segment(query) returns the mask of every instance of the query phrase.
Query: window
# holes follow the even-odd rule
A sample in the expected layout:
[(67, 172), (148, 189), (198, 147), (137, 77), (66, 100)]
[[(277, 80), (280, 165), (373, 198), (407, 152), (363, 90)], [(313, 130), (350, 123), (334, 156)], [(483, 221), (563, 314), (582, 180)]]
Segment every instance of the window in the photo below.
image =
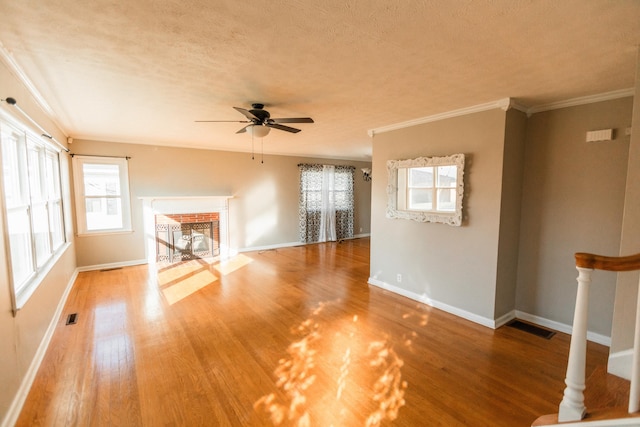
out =
[(131, 231), (130, 199), (128, 181), (128, 167), (126, 158), (83, 156), (73, 156), (73, 164), (76, 204), (78, 235), (97, 234)]
[(355, 168), (350, 166), (342, 166), (311, 164), (300, 164), (300, 201), (299, 205), (300, 233), (300, 241), (305, 242), (332, 241), (353, 237), (354, 207), (354, 198), (353, 185)]
[(61, 188), (59, 151), (16, 121), (3, 117), (0, 121), (0, 141), (1, 145), (5, 217), (5, 226), (10, 256), (11, 279), (13, 287), (15, 309), (21, 308), (40, 282), (39, 274), (46, 272), (51, 260), (60, 252), (65, 242), (65, 234)]
[(456, 154), (451, 156), (441, 157), (423, 157), (406, 160), (391, 160), (386, 163), (389, 173), (387, 217), (407, 219), (423, 222), (437, 222), (457, 226), (461, 225), (462, 211), (464, 160), (464, 154)]
[(436, 166), (403, 168), (398, 170), (398, 182), (406, 182), (406, 184), (398, 188), (406, 188), (406, 193), (403, 197), (399, 197), (398, 209), (405, 210), (432, 212), (455, 212), (457, 172), (457, 166), (453, 165), (447, 165), (445, 166)]

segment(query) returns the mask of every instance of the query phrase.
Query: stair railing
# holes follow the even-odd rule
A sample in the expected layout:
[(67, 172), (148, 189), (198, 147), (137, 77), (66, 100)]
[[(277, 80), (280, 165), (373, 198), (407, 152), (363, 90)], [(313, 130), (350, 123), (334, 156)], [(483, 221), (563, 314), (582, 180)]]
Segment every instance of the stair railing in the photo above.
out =
[[(559, 406), (558, 421), (560, 422), (581, 420), (586, 415), (586, 408), (584, 404), (585, 377), (586, 361), (587, 323), (589, 287), (593, 270), (601, 270), (618, 272), (640, 270), (640, 254), (620, 257), (613, 257), (603, 256), (586, 253), (576, 253), (575, 256), (578, 273), (578, 284), (574, 317), (566, 376), (565, 382), (566, 386), (562, 400)], [(628, 413), (637, 412), (640, 408), (640, 291), (637, 302), (632, 369)]]

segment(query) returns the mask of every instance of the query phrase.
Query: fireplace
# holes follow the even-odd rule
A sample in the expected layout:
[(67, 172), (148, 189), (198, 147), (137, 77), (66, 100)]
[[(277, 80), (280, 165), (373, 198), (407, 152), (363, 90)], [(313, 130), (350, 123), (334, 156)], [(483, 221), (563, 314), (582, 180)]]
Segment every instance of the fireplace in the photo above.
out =
[(146, 240), (146, 251), (147, 261), (151, 264), (177, 262), (192, 259), (204, 259), (210, 262), (216, 259), (226, 259), (229, 255), (228, 210), (228, 202), (231, 196), (153, 196), (140, 198), (143, 204), (143, 218)]
[(219, 214), (215, 212), (203, 213), (167, 214), (155, 214), (156, 261), (170, 263), (216, 256), (220, 254), (220, 237)]

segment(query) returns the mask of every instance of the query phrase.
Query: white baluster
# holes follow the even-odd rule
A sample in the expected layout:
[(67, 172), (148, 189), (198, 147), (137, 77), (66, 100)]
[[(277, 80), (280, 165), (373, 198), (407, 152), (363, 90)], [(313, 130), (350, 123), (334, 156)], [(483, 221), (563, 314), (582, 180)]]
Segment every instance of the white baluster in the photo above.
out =
[(639, 287), (637, 300), (636, 317), (635, 327), (634, 344), (631, 379), (629, 402), (629, 413), (633, 413), (640, 410), (640, 331), (640, 282)]
[(591, 275), (592, 269), (577, 267), (578, 273), (578, 284), (574, 317), (565, 384), (564, 396), (559, 406), (558, 422), (582, 420), (586, 412), (584, 404), (584, 399), (586, 360), (587, 328), (588, 303), (589, 285), (591, 281)]

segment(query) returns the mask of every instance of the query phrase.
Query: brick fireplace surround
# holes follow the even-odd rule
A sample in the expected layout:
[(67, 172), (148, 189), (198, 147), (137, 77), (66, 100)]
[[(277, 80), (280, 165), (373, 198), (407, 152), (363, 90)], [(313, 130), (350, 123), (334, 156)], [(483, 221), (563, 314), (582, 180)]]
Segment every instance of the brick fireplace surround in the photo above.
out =
[[(232, 196), (187, 196), (183, 197), (159, 196), (157, 197), (141, 197), (143, 204), (143, 218), (146, 240), (146, 256), (149, 263), (165, 262), (170, 260), (158, 257), (159, 253), (177, 255), (188, 245), (196, 249), (194, 254), (188, 255), (197, 258), (201, 257), (205, 259), (214, 257), (223, 259), (229, 256), (228, 235), (228, 200)], [(211, 229), (207, 243), (212, 250), (209, 254), (199, 250), (204, 248), (201, 242), (201, 235), (207, 228)], [(163, 235), (158, 236), (158, 225), (162, 230)], [(181, 239), (176, 245), (175, 239)], [(193, 236), (197, 241), (190, 241)], [(175, 254), (170, 251), (176, 250)], [(182, 238), (184, 233), (186, 237)]]

